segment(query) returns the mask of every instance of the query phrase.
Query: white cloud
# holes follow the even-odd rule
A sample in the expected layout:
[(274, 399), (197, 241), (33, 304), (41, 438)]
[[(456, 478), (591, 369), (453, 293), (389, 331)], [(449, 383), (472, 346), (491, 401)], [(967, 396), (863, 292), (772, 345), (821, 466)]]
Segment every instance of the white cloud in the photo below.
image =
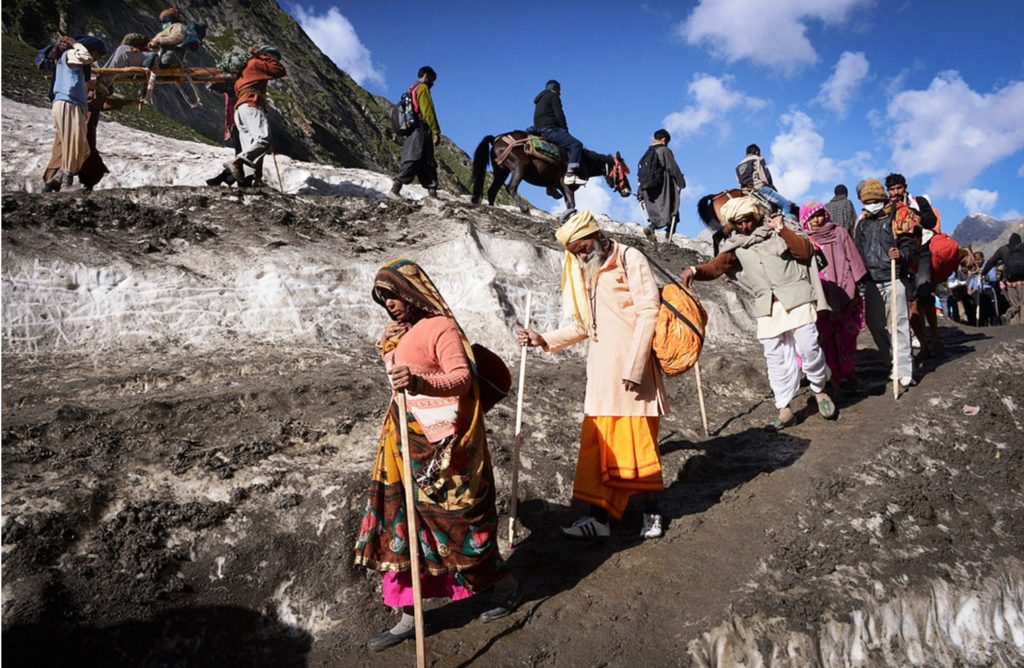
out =
[(385, 77), (378, 67), (373, 63), (371, 52), (363, 45), (350, 21), (335, 7), (329, 8), (325, 14), (317, 14), (313, 7), (306, 8), (300, 5), (293, 5), (292, 12), (302, 28), (316, 45), (340, 68), (359, 84), (373, 83), (382, 88), (386, 86)]
[(1015, 81), (988, 94), (974, 92), (954, 70), (937, 75), (927, 89), (903, 91), (894, 96), (888, 105), (887, 114), (891, 127), (892, 162), (895, 169), (909, 176), (932, 174), (933, 180), (929, 189), (939, 196), (963, 192), (983, 170), (1002, 159), (1024, 149), (1024, 81)]
[(845, 117), (848, 103), (858, 87), (866, 78), (869, 71), (869, 63), (863, 52), (853, 52), (845, 51), (839, 58), (831, 76), (821, 87), (818, 101), (827, 108), (833, 111), (841, 118)]
[(792, 74), (800, 67), (816, 63), (819, 57), (806, 34), (809, 21), (820, 21), (834, 26), (843, 23), (853, 8), (869, 3), (873, 0), (770, 0), (702, 0), (686, 20), (677, 26), (677, 31), (690, 45), (708, 45), (713, 53), (731, 63), (744, 59)]
[(682, 111), (670, 113), (663, 119), (662, 124), (670, 133), (682, 136), (692, 135), (705, 126), (714, 123), (723, 137), (727, 135), (731, 127), (725, 119), (728, 112), (741, 105), (745, 110), (759, 110), (768, 105), (766, 101), (729, 88), (733, 80), (733, 76), (715, 77), (709, 74), (697, 73), (688, 87), (688, 92), (694, 98), (695, 103), (686, 107)]
[(780, 119), (786, 129), (774, 138), (771, 145), (771, 161), (769, 168), (778, 191), (795, 203), (800, 204), (815, 183), (827, 183), (833, 186), (842, 175), (834, 159), (824, 156), (824, 137), (817, 132), (813, 120), (802, 111), (794, 111), (783, 115)]
[[(593, 178), (584, 186), (576, 190), (575, 195), (576, 208), (580, 210), (587, 209), (596, 214), (604, 214), (613, 220), (620, 222), (630, 222), (638, 224), (645, 224), (647, 219), (645, 214), (638, 201), (635, 197), (624, 198), (608, 189), (602, 178)], [(565, 211), (565, 205), (564, 200), (560, 200), (548, 210), (552, 213), (559, 214)]]
[(996, 207), (998, 200), (998, 192), (973, 188), (967, 190), (962, 194), (961, 198), (967, 211), (971, 213), (991, 213)]

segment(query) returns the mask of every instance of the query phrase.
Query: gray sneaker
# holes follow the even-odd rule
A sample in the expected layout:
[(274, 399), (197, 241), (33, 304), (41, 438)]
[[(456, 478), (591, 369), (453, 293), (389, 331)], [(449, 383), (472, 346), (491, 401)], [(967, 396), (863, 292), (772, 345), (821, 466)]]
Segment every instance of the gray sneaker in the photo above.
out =
[(569, 527), (565, 527), (561, 529), (564, 534), (572, 538), (587, 540), (606, 540), (610, 535), (610, 526), (597, 520), (593, 517), (588, 515), (579, 518)]

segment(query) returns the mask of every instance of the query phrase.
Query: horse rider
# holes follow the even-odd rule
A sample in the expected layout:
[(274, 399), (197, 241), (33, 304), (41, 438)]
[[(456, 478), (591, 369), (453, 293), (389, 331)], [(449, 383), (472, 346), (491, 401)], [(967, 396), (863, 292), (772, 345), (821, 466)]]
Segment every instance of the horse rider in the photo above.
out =
[(755, 191), (763, 198), (780, 209), (784, 216), (793, 216), (795, 207), (792, 202), (783, 196), (776, 190), (770, 173), (758, 145), (751, 144), (747, 147), (745, 157), (739, 162), (735, 170), (739, 184), (742, 188)]
[(547, 82), (543, 91), (534, 98), (535, 107), (533, 125), (527, 132), (540, 134), (543, 138), (568, 152), (568, 166), (564, 179), (566, 185), (583, 185), (587, 181), (576, 176), (575, 171), (579, 166), (584, 145), (569, 132), (560, 97), (560, 82), (552, 79)]

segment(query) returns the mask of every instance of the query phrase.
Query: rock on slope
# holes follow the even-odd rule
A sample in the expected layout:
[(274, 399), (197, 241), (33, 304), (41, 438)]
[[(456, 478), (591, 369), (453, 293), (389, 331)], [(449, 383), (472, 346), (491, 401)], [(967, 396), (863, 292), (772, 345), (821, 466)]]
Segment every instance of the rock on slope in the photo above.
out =
[(1007, 243), (1010, 234), (1024, 232), (1024, 219), (998, 220), (982, 214), (975, 213), (963, 218), (951, 236), (962, 246), (970, 245), (976, 250), (981, 250), (988, 259), (997, 248)]

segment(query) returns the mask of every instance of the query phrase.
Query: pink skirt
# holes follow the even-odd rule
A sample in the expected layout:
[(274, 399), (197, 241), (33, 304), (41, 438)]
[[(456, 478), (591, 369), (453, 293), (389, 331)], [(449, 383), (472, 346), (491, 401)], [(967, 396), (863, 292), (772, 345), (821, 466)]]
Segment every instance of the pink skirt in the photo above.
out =
[[(448, 598), (454, 601), (462, 600), (471, 597), (473, 593), (465, 587), (457, 583), (454, 575), (432, 575), (423, 573), (420, 577), (422, 599), (433, 598)], [(414, 605), (411, 575), (409, 571), (400, 572), (384, 572), (382, 585), (384, 605), (395, 608)]]

